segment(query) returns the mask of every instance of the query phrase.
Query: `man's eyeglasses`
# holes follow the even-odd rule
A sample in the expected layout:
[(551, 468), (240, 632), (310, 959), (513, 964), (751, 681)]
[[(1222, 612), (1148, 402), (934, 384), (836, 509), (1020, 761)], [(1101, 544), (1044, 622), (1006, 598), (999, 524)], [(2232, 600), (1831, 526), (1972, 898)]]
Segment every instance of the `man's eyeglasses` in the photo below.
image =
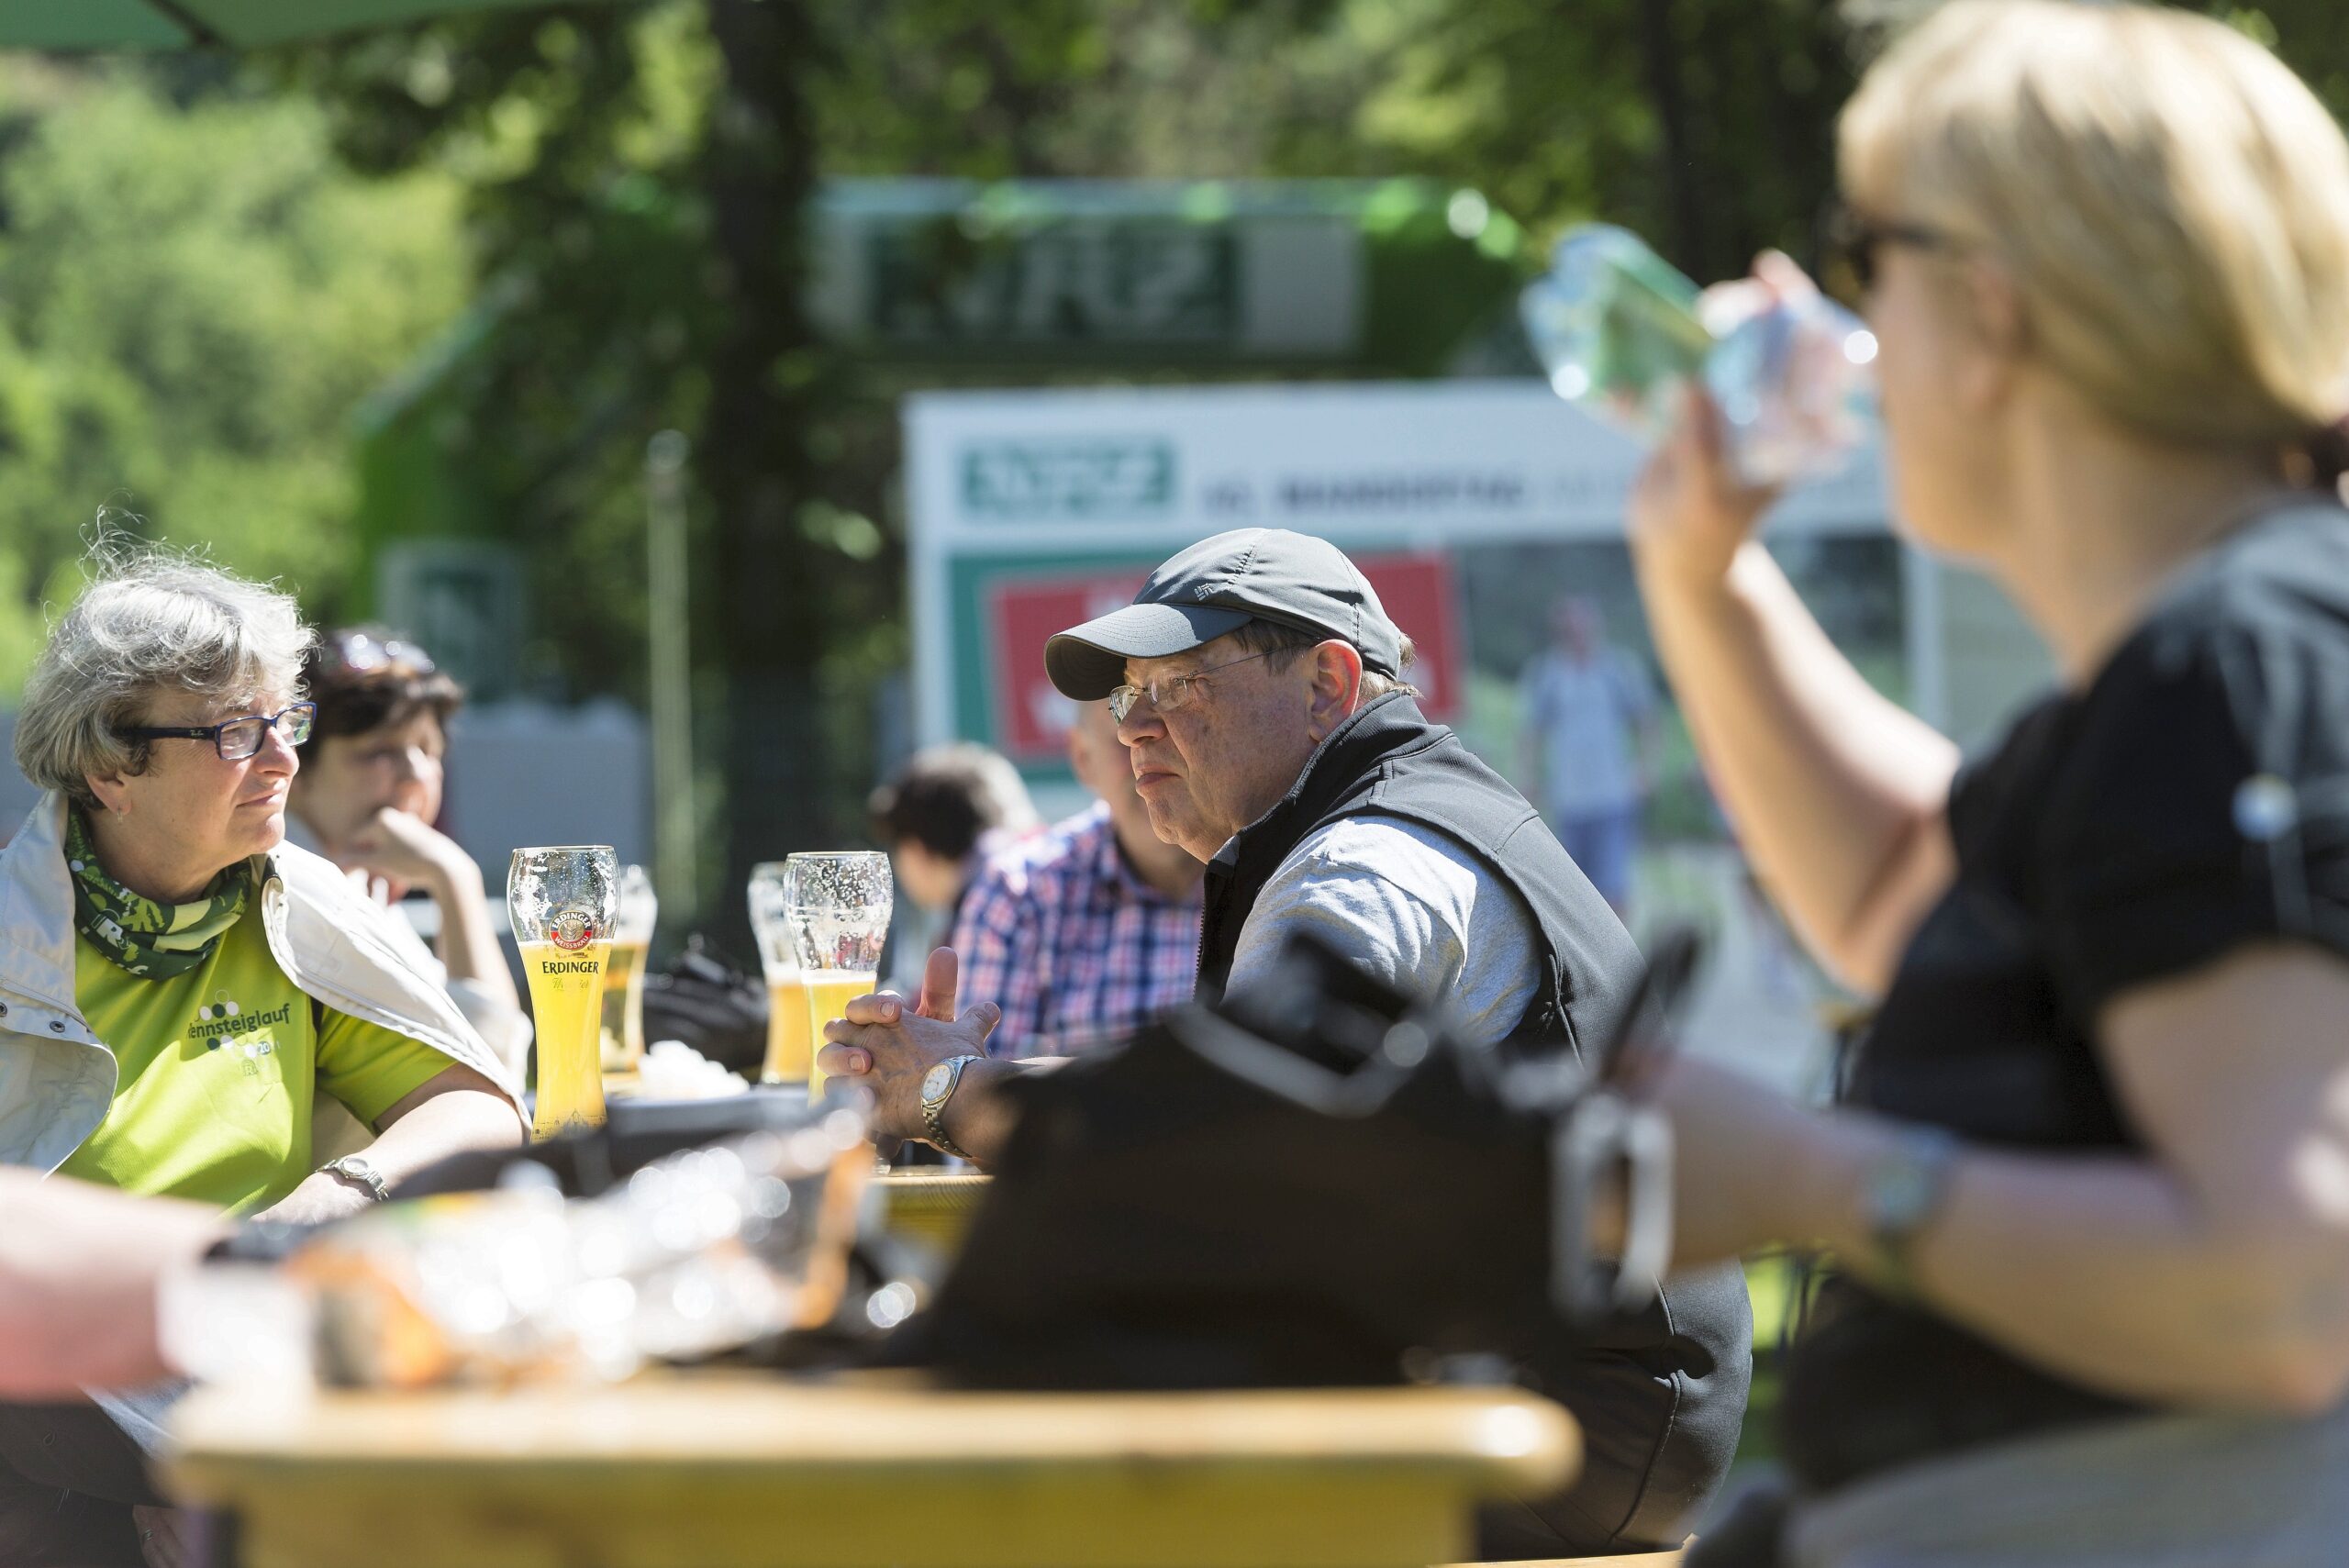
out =
[(414, 674), (432, 674), (438, 667), (428, 652), (416, 644), (396, 638), (379, 638), (367, 631), (350, 631), (334, 638), (326, 650), (331, 661), (354, 673), (364, 673), (394, 666)]
[(1820, 282), (1824, 291), (1848, 304), (1859, 306), (1876, 284), (1878, 250), (1887, 244), (1902, 244), (1932, 251), (1954, 252), (1964, 248), (1961, 241), (1941, 230), (1916, 224), (1875, 220), (1858, 212), (1839, 197), (1827, 206), (1820, 225)]
[(267, 730), (277, 727), (289, 746), (299, 747), (309, 738), (315, 719), (316, 705), (307, 701), (296, 703), (272, 716), (245, 716), (207, 727), (138, 727), (122, 728), (119, 733), (128, 739), (184, 739), (211, 740), (223, 761), (241, 760), (258, 754)]
[(1108, 710), (1115, 720), (1122, 724), (1141, 699), (1147, 695), (1155, 708), (1162, 713), (1179, 709), (1191, 700), (1194, 684), (1211, 674), (1271, 655), (1270, 650), (1183, 675), (1166, 677), (1140, 685), (1123, 684), (1114, 689), (1108, 698)]

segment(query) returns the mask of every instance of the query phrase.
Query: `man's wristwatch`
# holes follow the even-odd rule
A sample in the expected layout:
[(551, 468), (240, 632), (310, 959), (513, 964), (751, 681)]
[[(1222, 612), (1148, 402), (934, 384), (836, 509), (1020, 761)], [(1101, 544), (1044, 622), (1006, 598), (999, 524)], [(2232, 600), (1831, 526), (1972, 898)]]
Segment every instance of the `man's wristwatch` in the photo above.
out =
[(973, 1158), (949, 1138), (942, 1126), (942, 1112), (956, 1090), (964, 1069), (973, 1062), (985, 1060), (985, 1056), (965, 1053), (937, 1063), (927, 1073), (920, 1086), (920, 1105), (929, 1142), (942, 1151), (957, 1158)]
[(1912, 1124), (1898, 1130), (1894, 1143), (1872, 1162), (1865, 1175), (1862, 1196), (1876, 1284), (1888, 1294), (1909, 1299), (1918, 1294), (1910, 1261), (1917, 1238), (1938, 1212), (1945, 1197), (1953, 1166), (1965, 1150), (1962, 1140), (1940, 1128)]
[(382, 1174), (373, 1164), (361, 1156), (351, 1155), (335, 1159), (320, 1168), (324, 1172), (365, 1189), (374, 1202), (387, 1201), (390, 1195), (388, 1186)]

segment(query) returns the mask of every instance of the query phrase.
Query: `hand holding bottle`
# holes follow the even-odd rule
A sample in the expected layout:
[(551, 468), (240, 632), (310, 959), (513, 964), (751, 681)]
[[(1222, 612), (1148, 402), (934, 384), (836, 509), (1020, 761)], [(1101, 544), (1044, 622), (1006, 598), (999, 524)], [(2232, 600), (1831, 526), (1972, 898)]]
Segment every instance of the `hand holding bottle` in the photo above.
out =
[(1725, 450), (1720, 413), (1702, 388), (1692, 384), (1682, 391), (1680, 421), (1650, 456), (1632, 490), (1627, 514), (1629, 542), (1642, 576), (1660, 574), (1682, 585), (1710, 586), (1724, 579), (1739, 549), (1753, 536), (1760, 517), (1779, 493), (1779, 486), (1747, 484), (1736, 473)]
[(1609, 423), (1652, 440), (1664, 439), (1688, 385), (1706, 386), (1719, 412), (1720, 446), (1731, 469), (1746, 485), (1782, 484), (1831, 473), (1874, 435), (1874, 337), (1858, 319), (1823, 297), (1788, 257), (1765, 252), (1752, 276), (1701, 292), (1633, 235), (1609, 225), (1585, 225), (1560, 239), (1550, 272), (1526, 290), (1520, 307), (1529, 338), (1560, 395)]

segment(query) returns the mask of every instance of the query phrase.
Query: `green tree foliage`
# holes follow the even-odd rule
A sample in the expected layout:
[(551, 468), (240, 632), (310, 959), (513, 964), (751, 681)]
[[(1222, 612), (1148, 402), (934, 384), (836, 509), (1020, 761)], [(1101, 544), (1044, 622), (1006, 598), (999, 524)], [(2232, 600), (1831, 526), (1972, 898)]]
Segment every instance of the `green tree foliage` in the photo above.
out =
[(346, 423), (351, 409), (404, 363), (462, 306), (471, 282), (452, 180), (433, 172), (382, 183), (355, 177), (334, 157), (318, 108), (292, 97), (208, 95), (183, 105), (156, 80), (130, 71), (66, 69), (17, 61), (0, 75), (0, 698), (18, 686), (41, 636), (41, 600), (71, 597), (82, 537), (103, 507), (116, 508), (139, 530), (208, 548), (222, 563), (300, 588), (315, 613), (331, 615), (345, 599), (353, 561), (344, 521), (351, 499)]
[(432, 167), (461, 172), (496, 317), (441, 379), (443, 458), (472, 476), (492, 531), (524, 547), (533, 575), (533, 625), (576, 688), (642, 693), (642, 453), (652, 434), (677, 428), (694, 440), (694, 638), (707, 760), (725, 783), (721, 886), (737, 886), (751, 861), (853, 832), (852, 802), (871, 775), (870, 697), (874, 672), (898, 657), (901, 565), (835, 472), (860, 444), (841, 418), (856, 401), (804, 317), (801, 228), (820, 145), (803, 85), (828, 47), (801, 0), (712, 0), (632, 9), (605, 7), (462, 18), (289, 57), (292, 78), (332, 106), (345, 155), (371, 172)]
[[(1698, 277), (1731, 275), (1765, 244), (1804, 252), (1832, 180), (1832, 118), (1853, 85), (1866, 35), (1833, 0), (1045, 0), (987, 7), (958, 0), (661, 0), (463, 17), (285, 54), (274, 68), (299, 96), (326, 106), (337, 147), (365, 174), (429, 170), (462, 183), (484, 302), (417, 428), (472, 495), (470, 525), (516, 541), (532, 563), (537, 656), (576, 690), (642, 695), (641, 454), (648, 437), (674, 427), (694, 439), (695, 644), (707, 764), (726, 780), (724, 887), (754, 858), (855, 832), (877, 690), (904, 657), (901, 542), (893, 529), (896, 381), (817, 341), (801, 310), (805, 206), (819, 175), (1199, 177), (1431, 174), (1475, 187), (1542, 237), (1589, 216), (1630, 224)], [(2339, 101), (2343, 23), (2310, 0), (2225, 13), (2248, 29), (2283, 35), (2284, 52)]]

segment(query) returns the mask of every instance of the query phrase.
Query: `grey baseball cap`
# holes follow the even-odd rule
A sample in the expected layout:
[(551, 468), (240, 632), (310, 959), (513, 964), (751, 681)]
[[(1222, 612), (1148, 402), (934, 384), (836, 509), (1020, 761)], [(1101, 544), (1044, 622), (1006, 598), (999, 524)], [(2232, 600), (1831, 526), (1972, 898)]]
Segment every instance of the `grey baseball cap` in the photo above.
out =
[(1248, 528), (1223, 533), (1186, 549), (1154, 570), (1131, 605), (1052, 637), (1044, 650), (1048, 675), (1060, 693), (1079, 702), (1104, 699), (1123, 682), (1126, 660), (1181, 654), (1237, 629), (1251, 620), (1265, 620), (1351, 643), (1367, 670), (1392, 677), (1400, 675), (1402, 638), (1365, 578), (1344, 554), (1326, 540), (1285, 529)]

